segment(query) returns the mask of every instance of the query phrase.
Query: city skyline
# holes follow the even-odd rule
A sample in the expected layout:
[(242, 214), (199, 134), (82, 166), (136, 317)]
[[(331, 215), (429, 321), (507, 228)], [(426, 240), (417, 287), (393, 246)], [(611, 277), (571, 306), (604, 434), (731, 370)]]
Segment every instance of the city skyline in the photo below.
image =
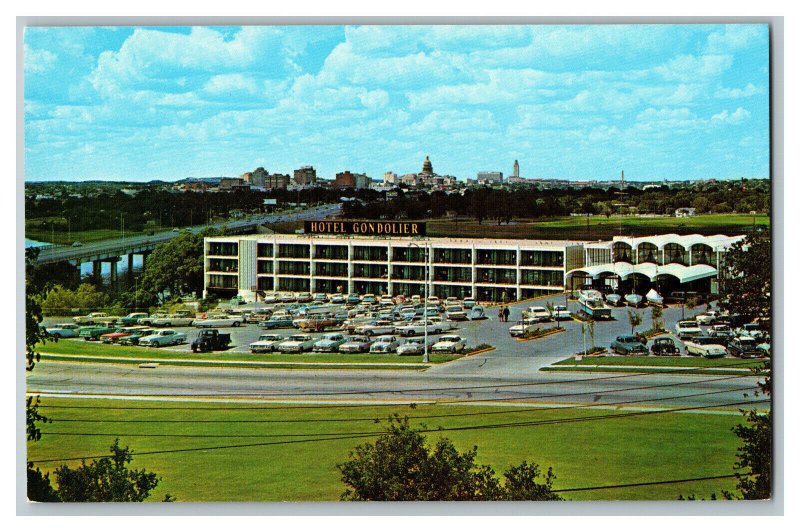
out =
[(447, 26), (275, 27), (26, 28), (24, 40), (25, 98), (25, 178), (30, 181), (101, 179), (137, 181), (175, 180), (190, 176), (236, 176), (261, 166), (272, 172), (287, 172), (311, 164), (325, 180), (342, 171), (363, 172), (378, 180), (387, 170), (401, 174), (417, 172), (428, 154), (436, 172), (474, 180), (478, 171), (500, 171), (509, 176), (516, 158), (522, 177), (585, 180), (615, 180), (624, 168), (627, 181), (769, 177), (769, 51), (767, 25), (591, 25), (587, 26)]

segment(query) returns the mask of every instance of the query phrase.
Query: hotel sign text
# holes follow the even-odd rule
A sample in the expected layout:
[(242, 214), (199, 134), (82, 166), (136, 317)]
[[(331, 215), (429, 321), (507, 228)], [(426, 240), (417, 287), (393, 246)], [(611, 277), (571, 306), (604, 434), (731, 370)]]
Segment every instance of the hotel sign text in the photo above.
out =
[(379, 236), (426, 236), (426, 226), (424, 222), (366, 221), (304, 221), (304, 230), (305, 234), (333, 234)]

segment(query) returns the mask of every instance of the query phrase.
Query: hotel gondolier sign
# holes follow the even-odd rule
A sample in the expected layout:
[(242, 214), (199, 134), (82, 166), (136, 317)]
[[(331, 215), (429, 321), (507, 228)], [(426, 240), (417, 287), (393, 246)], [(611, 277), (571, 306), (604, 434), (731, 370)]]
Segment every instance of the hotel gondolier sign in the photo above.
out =
[(378, 236), (426, 236), (426, 224), (422, 222), (368, 221), (304, 221), (304, 230), (305, 234), (332, 234)]

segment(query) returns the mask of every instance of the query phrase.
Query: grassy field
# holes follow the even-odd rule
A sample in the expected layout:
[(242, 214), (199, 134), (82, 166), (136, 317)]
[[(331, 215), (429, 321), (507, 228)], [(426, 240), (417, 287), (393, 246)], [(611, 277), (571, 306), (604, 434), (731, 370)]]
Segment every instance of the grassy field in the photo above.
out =
[[(382, 427), (374, 421), (395, 412), (412, 417), (412, 425), (448, 431), (427, 434), (430, 443), (445, 435), (462, 451), (478, 445), (478, 463), (490, 464), (498, 473), (525, 460), (554, 468), (556, 489), (577, 488), (692, 478), (731, 474), (738, 440), (729, 429), (742, 420), (740, 415), (661, 413), (619, 418), (606, 418), (622, 411), (573, 408), (556, 410), (453, 405), (387, 406), (336, 406), (154, 402), (42, 398), (42, 413), (54, 420), (42, 427), (43, 438), (28, 445), (28, 460), (57, 460), (36, 464), (45, 471), (52, 471), (67, 458), (105, 454), (117, 434), (122, 444), (143, 455), (135, 456), (131, 466), (157, 472), (163, 479), (150, 499), (158, 501), (168, 492), (182, 501), (336, 501), (344, 489), (336, 468), (356, 444), (375, 440)], [(704, 496), (734, 487), (735, 479), (717, 480), (564, 493), (565, 498), (576, 500), (657, 499), (675, 500), (679, 494)], [(534, 423), (592, 416), (590, 420), (539, 425)], [(495, 425), (529, 423), (500, 428)]]
[(591, 365), (614, 366), (658, 366), (691, 367), (736, 368), (743, 369), (759, 367), (763, 364), (763, 360), (747, 360), (726, 358), (708, 359), (700, 357), (632, 356), (606, 356), (602, 357), (584, 357), (579, 362), (573, 357), (557, 362), (556, 365)]
[[(639, 236), (663, 233), (692, 234), (697, 233), (706, 235), (721, 234), (739, 234), (753, 227), (754, 216), (742, 214), (714, 214), (696, 216), (687, 218), (663, 217), (646, 217), (619, 216), (567, 217), (553, 218), (541, 220), (522, 220), (515, 223), (499, 225), (495, 222), (489, 221), (479, 224), (473, 220), (428, 220), (427, 232), (430, 236), (514, 238), (539, 239), (609, 239), (616, 235)], [(770, 226), (770, 218), (766, 215), (755, 215), (755, 224)]]
[[(109, 358), (120, 357), (132, 357), (155, 361), (166, 359), (188, 359), (212, 361), (238, 361), (275, 362), (341, 363), (345, 362), (356, 363), (397, 363), (418, 364), (422, 362), (422, 356), (406, 356), (371, 354), (326, 354), (306, 353), (293, 355), (285, 354), (256, 354), (236, 352), (222, 352), (198, 353), (175, 351), (162, 348), (154, 348), (131, 346), (108, 345), (80, 340), (61, 340), (57, 342), (49, 342), (37, 345), (37, 352), (60, 354), (100, 356)], [(442, 363), (461, 358), (461, 355), (430, 354), (429, 359), (431, 363)]]
[[(119, 238), (122, 236), (121, 228), (109, 229), (102, 229), (78, 231), (61, 231), (57, 230), (53, 231), (51, 225), (51, 219), (47, 218), (25, 220), (25, 237), (36, 241), (60, 244), (71, 244), (76, 241), (84, 243)], [(125, 230), (125, 236), (139, 236), (144, 234), (143, 232), (131, 231)], [(56, 218), (52, 220), (60, 224), (66, 224), (66, 220), (60, 218)], [(168, 226), (162, 229), (155, 227), (148, 229), (156, 232), (162, 230), (170, 230)]]

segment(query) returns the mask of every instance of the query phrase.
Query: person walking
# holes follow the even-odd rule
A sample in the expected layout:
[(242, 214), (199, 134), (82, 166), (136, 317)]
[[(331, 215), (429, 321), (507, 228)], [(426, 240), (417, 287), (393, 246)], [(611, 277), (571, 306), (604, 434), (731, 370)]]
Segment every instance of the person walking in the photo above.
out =
[(500, 322), (504, 321), (503, 305), (498, 308), (498, 318)]
[(507, 322), (509, 321), (510, 311), (509, 307), (505, 306), (503, 310), (504, 317), (504, 321)]

